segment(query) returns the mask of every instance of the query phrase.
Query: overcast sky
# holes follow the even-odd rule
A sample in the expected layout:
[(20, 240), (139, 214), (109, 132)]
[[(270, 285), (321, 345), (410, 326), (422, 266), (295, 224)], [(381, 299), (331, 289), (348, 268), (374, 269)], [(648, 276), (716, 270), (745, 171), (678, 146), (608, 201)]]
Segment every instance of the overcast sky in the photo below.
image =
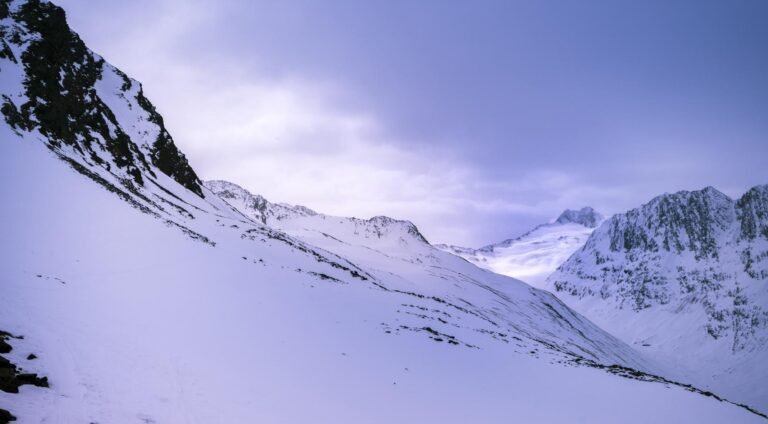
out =
[(175, 140), (203, 179), (229, 179), (273, 201), (301, 204), (329, 214), (364, 217), (383, 214), (416, 222), (430, 241), (477, 246), (514, 236), (536, 224), (555, 218), (562, 209), (590, 205), (607, 214), (638, 206), (659, 193), (714, 186), (733, 197), (768, 178), (768, 1), (511, 1), (388, 1), (118, 0), (60, 0), (72, 26), (93, 50), (143, 84), (147, 95), (156, 104)]

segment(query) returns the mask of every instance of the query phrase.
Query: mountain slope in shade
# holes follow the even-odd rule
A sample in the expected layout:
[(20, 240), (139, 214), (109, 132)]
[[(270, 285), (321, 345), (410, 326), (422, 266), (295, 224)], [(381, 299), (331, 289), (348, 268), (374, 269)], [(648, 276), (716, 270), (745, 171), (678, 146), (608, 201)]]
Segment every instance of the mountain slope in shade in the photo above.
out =
[(445, 245), (435, 245), (440, 249), (462, 257), (479, 266), (497, 273), (520, 279), (536, 287), (542, 287), (547, 277), (572, 254), (583, 245), (594, 229), (604, 219), (601, 215), (588, 206), (579, 210), (566, 210), (553, 222), (537, 226), (532, 230), (516, 238), (508, 239), (501, 242), (476, 249)]
[(141, 105), (137, 84), (87, 50), (66, 25), (62, 10), (46, 2), (0, 1), (0, 83), (4, 119), (0, 126), (0, 190), (4, 206), (0, 214), (0, 330), (22, 337), (9, 339), (12, 350), (1, 355), (25, 371), (48, 377), (49, 388), (23, 385), (17, 394), (0, 391), (0, 406), (24, 422), (88, 423), (243, 422), (508, 422), (511, 416), (525, 422), (563, 422), (578, 417), (591, 422), (759, 422), (763, 418), (745, 409), (673, 384), (657, 384), (640, 380), (662, 381), (642, 372), (664, 373), (662, 369), (544, 292), (518, 281), (483, 271), (456, 257), (432, 248), (409, 223), (381, 218), (359, 223), (343, 219), (323, 230), (301, 226), (283, 231), (247, 216), (200, 184), (193, 170), (162, 130), (158, 113)]
[(681, 377), (768, 411), (768, 364), (765, 360), (768, 356), (768, 186), (756, 186), (735, 201), (711, 187), (696, 191), (661, 195), (639, 208), (612, 217), (592, 234), (585, 246), (564, 263), (548, 280), (548, 286), (566, 302), (630, 344), (679, 368)]

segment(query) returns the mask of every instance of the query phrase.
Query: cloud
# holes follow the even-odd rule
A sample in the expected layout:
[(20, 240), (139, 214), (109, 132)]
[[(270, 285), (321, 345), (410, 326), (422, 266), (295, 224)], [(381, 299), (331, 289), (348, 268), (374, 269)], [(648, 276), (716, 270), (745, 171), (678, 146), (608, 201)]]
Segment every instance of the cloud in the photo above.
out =
[(499, 178), (488, 174), (448, 152), (426, 147), (436, 145), (405, 140), (392, 135), (392, 129), (378, 117), (368, 112), (343, 107), (340, 99), (348, 98), (340, 84), (292, 78), (279, 81), (254, 78), (231, 79), (224, 88), (188, 71), (172, 73), (176, 76), (164, 85), (165, 89), (174, 89), (176, 93), (166, 116), (174, 136), (203, 178), (231, 180), (274, 201), (302, 204), (327, 214), (367, 218), (378, 214), (414, 221), (431, 241), (477, 245), (514, 235), (534, 224), (558, 215), (565, 206), (574, 207), (589, 199), (604, 203), (618, 195), (617, 191), (590, 185), (573, 175), (558, 171), (519, 171), (514, 178)]
[[(452, 231), (441, 224), (447, 216), (463, 213), (478, 203), (471, 190), (474, 170), (435, 151), (409, 149), (406, 141), (389, 139), (385, 125), (374, 116), (363, 112), (343, 109), (332, 101), (339, 96), (329, 84), (318, 84), (303, 80), (261, 82), (253, 79), (233, 82), (224, 90), (198, 82), (197, 82), (193, 90), (185, 89), (166, 116), (175, 138), (203, 177), (232, 180), (275, 201), (304, 204), (325, 213), (366, 217), (383, 214), (410, 219), (420, 224), (427, 233), (442, 234)], [(173, 83), (188, 88), (188, 83), (177, 78)]]
[(503, 210), (521, 210), (527, 208), (501, 199), (487, 198), (477, 170), (447, 152), (397, 137), (390, 124), (371, 112), (350, 104), (349, 98), (365, 94), (349, 92), (342, 83), (299, 75), (265, 76), (245, 69), (249, 58), (227, 57), (211, 60), (207, 52), (192, 50), (182, 44), (201, 28), (220, 26), (221, 14), (212, 13), (202, 2), (190, 2), (181, 7), (172, 0), (164, 0), (148, 14), (139, 7), (124, 10), (143, 24), (109, 29), (107, 25), (88, 26), (92, 22), (104, 22), (97, 17), (99, 10), (79, 9), (73, 3), (75, 26), (103, 33), (92, 37), (95, 49), (103, 52), (106, 58), (143, 83), (145, 91), (163, 116), (176, 142), (202, 177), (228, 179), (274, 201), (301, 204), (329, 214), (363, 217), (386, 215), (414, 221), (428, 237), (440, 241), (470, 244), (476, 243), (476, 227), (467, 223), (467, 217)]
[(468, 216), (493, 210), (496, 200), (483, 200), (474, 188), (478, 180), (477, 171), (446, 152), (396, 137), (387, 123), (370, 112), (350, 105), (348, 99), (362, 93), (349, 93), (342, 83), (301, 75), (264, 76), (245, 69), (249, 58), (227, 57), (211, 60), (210, 52), (191, 50), (182, 40), (195, 39), (195, 32), (221, 24), (222, 14), (200, 2), (184, 2), (183, 7), (176, 0), (166, 0), (153, 5), (151, 14), (141, 5), (129, 8), (112, 5), (131, 17), (125, 21), (142, 22), (141, 26), (119, 24), (124, 21), (99, 19), (101, 11), (84, 8), (78, 3), (66, 4), (74, 27), (85, 29), (86, 42), (116, 65), (143, 83), (147, 95), (157, 106), (176, 142), (202, 177), (228, 179), (275, 201), (302, 204), (326, 213), (347, 216), (369, 217), (382, 214), (414, 221), (428, 236), (441, 241), (472, 244), (475, 229), (465, 223)]
[[(376, 109), (376, 86), (364, 93), (359, 86), (343, 80), (345, 72), (330, 72), (333, 77), (291, 66), (272, 66), (299, 53), (284, 54), (281, 58), (259, 57), (262, 51), (249, 45), (247, 37), (260, 37), (255, 47), (268, 45), (269, 29), (238, 28), (226, 31), (243, 4), (235, 2), (214, 3), (208, 0), (151, 0), (89, 2), (62, 0), (73, 25), (96, 52), (144, 84), (145, 92), (160, 111), (177, 144), (203, 178), (226, 178), (274, 201), (301, 204), (329, 214), (364, 217), (384, 214), (414, 221), (431, 241), (477, 246), (511, 237), (559, 214), (564, 209), (590, 205), (607, 214), (637, 206), (660, 192), (713, 184), (707, 175), (721, 160), (718, 149), (698, 146), (694, 155), (687, 144), (673, 139), (664, 144), (664, 155), (652, 148), (669, 130), (638, 132), (635, 136), (603, 135), (626, 141), (583, 145), (577, 139), (561, 141), (572, 133), (554, 132), (554, 143), (540, 145), (525, 138), (525, 131), (515, 132), (520, 142), (495, 145), (481, 139), (441, 140), (441, 123), (452, 116), (435, 105), (436, 120), (426, 123), (417, 140), (405, 134), (402, 114)], [(526, 103), (524, 109), (503, 110), (513, 120), (527, 120), (525, 112), (538, 97)], [(444, 99), (434, 89), (424, 91), (425, 105)], [(447, 126), (497, 132), (497, 128), (467, 124)], [(269, 46), (280, 53), (293, 45)], [(499, 102), (490, 110), (478, 110), (482, 114), (495, 112)], [(560, 128), (547, 120), (545, 128)], [(703, 157), (716, 158), (702, 166)], [(312, 35), (298, 31), (299, 39)], [(505, 136), (501, 123), (497, 134)]]
[(589, 184), (577, 176), (558, 170), (511, 170), (493, 174), (463, 159), (460, 152), (443, 149), (440, 140), (409, 140), (398, 134), (396, 124), (350, 100), (365, 97), (366, 93), (353, 92), (341, 81), (333, 81), (312, 75), (266, 75), (253, 71), (253, 59), (211, 49), (199, 34), (225, 24), (227, 9), (213, 8), (200, 1), (164, 0), (158, 3), (126, 7), (117, 2), (104, 11), (114, 13), (114, 6), (130, 18), (101, 20), (99, 11), (72, 4), (74, 27), (94, 32), (85, 34), (87, 43), (144, 85), (145, 91), (161, 113), (178, 146), (184, 151), (202, 178), (231, 180), (273, 201), (302, 204), (328, 214), (366, 218), (380, 214), (413, 221), (431, 241), (477, 246), (510, 237), (558, 214), (565, 207), (577, 207), (589, 201), (598, 208), (621, 193)]

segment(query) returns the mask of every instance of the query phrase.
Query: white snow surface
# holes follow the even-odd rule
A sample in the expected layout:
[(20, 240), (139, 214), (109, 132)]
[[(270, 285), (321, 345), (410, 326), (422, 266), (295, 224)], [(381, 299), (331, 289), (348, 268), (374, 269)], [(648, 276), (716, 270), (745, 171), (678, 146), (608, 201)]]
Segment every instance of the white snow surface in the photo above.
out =
[[(194, 220), (185, 221), (217, 243), (215, 247), (199, 241), (128, 204), (73, 171), (33, 139), (16, 137), (3, 126), (0, 147), (0, 186), (7, 199), (0, 225), (2, 240), (11, 241), (0, 259), (0, 321), (7, 331), (24, 336), (9, 357), (30, 371), (49, 376), (51, 389), (22, 386), (20, 395), (0, 393), (0, 404), (25, 422), (194, 423), (225, 422), (508, 422), (511, 416), (527, 422), (761, 422), (761, 418), (743, 409), (677, 388), (622, 378), (595, 369), (561, 364), (569, 356), (532, 340), (541, 336), (566, 348), (603, 350), (601, 361), (641, 364), (644, 359), (582, 318), (572, 315), (551, 296), (511, 279), (484, 271), (440, 251), (408, 261), (336, 242), (367, 261), (364, 271), (390, 289), (385, 290), (326, 264), (293, 246), (267, 236), (275, 231), (244, 220), (210, 194), (206, 204), (176, 185), (174, 193), (185, 201), (198, 203)], [(426, 331), (397, 330), (403, 325), (413, 328), (429, 327), (457, 338), (462, 345), (434, 341)], [(397, 289), (442, 298), (470, 312), (464, 312), (439, 301), (392, 291)], [(548, 314), (544, 301), (560, 312), (569, 323)], [(328, 253), (318, 252), (351, 268), (349, 263)], [(325, 280), (310, 272), (324, 273), (340, 281)], [(40, 357), (32, 362), (22, 358), (33, 352)], [(256, 239), (241, 238), (251, 229)], [(571, 325), (588, 336), (581, 339)]]
[(560, 265), (577, 250), (582, 247), (594, 229), (580, 224), (571, 222), (561, 223), (554, 222), (540, 225), (519, 237), (478, 249), (447, 245), (435, 245), (440, 249), (462, 257), (478, 266), (492, 271), (496, 273), (520, 279), (535, 287), (543, 288), (547, 277)]
[[(670, 385), (623, 378), (592, 367), (574, 365), (577, 358), (662, 374), (668, 371), (566, 307), (553, 295), (511, 278), (491, 273), (429, 245), (411, 223), (381, 217), (365, 220), (324, 216), (300, 207), (283, 206), (297, 216), (267, 223), (236, 204), (230, 205), (205, 187), (200, 198), (150, 164), (139, 168), (146, 183), (136, 187), (106, 153), (102, 158), (109, 166), (95, 164), (70, 146), (52, 147), (38, 131), (13, 130), (5, 121), (0, 122), (0, 240), (0, 329), (25, 338), (10, 340), (14, 351), (4, 356), (25, 370), (49, 377), (50, 388), (22, 386), (19, 394), (0, 392), (0, 407), (18, 417), (18, 423), (167, 423), (446, 422), (723, 423), (765, 422), (761, 417), (743, 408)], [(96, 94), (115, 111), (115, 124), (128, 134), (137, 150), (146, 149), (152, 127), (130, 102), (120, 106), (119, 74), (106, 65)], [(1, 93), (24, 103), (21, 65), (0, 58)]]

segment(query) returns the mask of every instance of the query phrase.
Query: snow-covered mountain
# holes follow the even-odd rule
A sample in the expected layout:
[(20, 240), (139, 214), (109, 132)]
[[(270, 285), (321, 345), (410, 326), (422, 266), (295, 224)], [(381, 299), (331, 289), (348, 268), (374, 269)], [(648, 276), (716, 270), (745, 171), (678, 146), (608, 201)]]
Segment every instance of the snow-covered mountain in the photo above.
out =
[(546, 278), (574, 252), (582, 246), (597, 225), (603, 221), (603, 216), (590, 207), (585, 207), (579, 210), (566, 210), (553, 222), (542, 224), (516, 238), (512, 238), (476, 249), (450, 245), (436, 245), (435, 247), (462, 257), (479, 266), (500, 274), (518, 278), (536, 287), (544, 286)]
[(254, 195), (236, 184), (219, 180), (205, 182), (204, 185), (244, 215), (269, 226), (286, 232), (317, 245), (325, 245), (329, 239), (370, 250), (374, 250), (392, 257), (400, 257), (410, 261), (416, 255), (432, 255), (434, 250), (415, 225), (409, 221), (397, 220), (384, 216), (378, 216), (368, 219), (331, 216), (315, 212), (304, 206), (271, 203), (260, 195)]
[(214, 191), (202, 185), (138, 84), (89, 50), (67, 24), (63, 10), (47, 2), (0, 0), (0, 91), (3, 119), (0, 123), (0, 240), (0, 342), (0, 420), (17, 416), (20, 422), (92, 423), (261, 422), (524, 422), (763, 422), (762, 416), (709, 394), (650, 374), (668, 374), (667, 370), (572, 311), (551, 294), (514, 279), (490, 273), (429, 245), (413, 224), (381, 217), (365, 220), (331, 217), (302, 208), (272, 204), (232, 189)]
[(263, 224), (273, 226), (281, 221), (286, 220), (309, 216), (317, 216), (316, 212), (306, 207), (286, 204), (278, 204), (272, 203), (260, 195), (253, 195), (241, 187), (233, 183), (220, 180), (213, 180), (203, 183), (206, 187), (233, 206), (238, 210), (243, 212), (249, 218), (255, 220)]
[(548, 280), (548, 286), (570, 305), (627, 342), (661, 360), (675, 364), (681, 377), (768, 411), (768, 294), (768, 186), (756, 186), (735, 201), (712, 187), (697, 191), (660, 195), (641, 207), (610, 218), (593, 233), (583, 248), (570, 257)]

